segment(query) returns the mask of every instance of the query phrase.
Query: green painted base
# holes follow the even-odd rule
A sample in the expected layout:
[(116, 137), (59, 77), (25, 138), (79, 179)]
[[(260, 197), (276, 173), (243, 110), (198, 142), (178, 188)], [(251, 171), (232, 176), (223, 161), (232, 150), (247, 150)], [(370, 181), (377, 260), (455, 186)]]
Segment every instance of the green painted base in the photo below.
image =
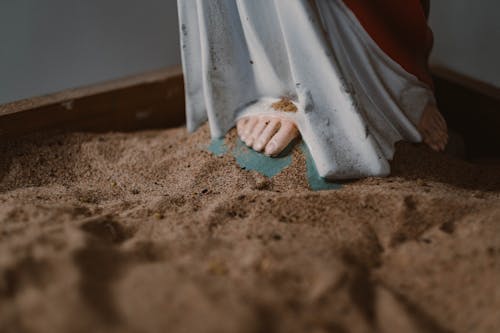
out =
[(302, 152), (306, 158), (307, 174), (308, 182), (311, 189), (315, 191), (326, 190), (336, 190), (341, 188), (342, 186), (341, 184), (330, 182), (320, 176), (317, 170), (311, 154), (307, 146), (304, 142), (301, 142), (300, 147)]
[(212, 152), (214, 155), (218, 156), (222, 156), (226, 154), (228, 150), (226, 146), (225, 145), (223, 137), (218, 139), (212, 139), (211, 143), (208, 147), (208, 151)]
[[(250, 148), (238, 138), (236, 146), (231, 152), (240, 167), (247, 170), (254, 170), (268, 177), (272, 177), (278, 174), (292, 163), (291, 153), (295, 142), (288, 146), (283, 153), (276, 157), (269, 157), (255, 151)], [(340, 189), (342, 185), (326, 181), (324, 178), (320, 177), (318, 173), (307, 145), (301, 141), (299, 147), (306, 158), (307, 170), (307, 178), (311, 189), (315, 191), (326, 190), (333, 190)], [(213, 139), (207, 150), (218, 156), (224, 156), (229, 150), (224, 143), (224, 139)]]

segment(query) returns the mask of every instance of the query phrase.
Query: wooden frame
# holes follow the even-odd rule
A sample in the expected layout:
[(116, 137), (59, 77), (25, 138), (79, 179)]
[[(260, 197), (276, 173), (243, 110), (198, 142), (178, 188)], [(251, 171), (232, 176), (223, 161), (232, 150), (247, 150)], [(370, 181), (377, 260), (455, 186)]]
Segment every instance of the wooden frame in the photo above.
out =
[(432, 70), (434, 77), (437, 98), (439, 106), (444, 115), (447, 120), (449, 127), (461, 135), (466, 145), (467, 156), (472, 159), (483, 158), (500, 158), (500, 89), (449, 70), (444, 68), (434, 67)]
[[(86, 131), (100, 132), (105, 131), (127, 131), (180, 126), (185, 123), (184, 112), (184, 88), (181, 68), (178, 66), (128, 78), (40, 97), (32, 98), (0, 106), (0, 140), (19, 137), (21, 135), (43, 130)], [(441, 68), (432, 68), (435, 75), (436, 93), (440, 107), (452, 128), (463, 136), (470, 157), (500, 157), (500, 89), (482, 83)]]
[(14, 137), (40, 130), (101, 131), (127, 131), (150, 128), (163, 128), (183, 125), (184, 121), (184, 88), (181, 68), (177, 66), (172, 68), (165, 69), (119, 80), (71, 90), (45, 96), (32, 98), (11, 103), (0, 106), (0, 140)]

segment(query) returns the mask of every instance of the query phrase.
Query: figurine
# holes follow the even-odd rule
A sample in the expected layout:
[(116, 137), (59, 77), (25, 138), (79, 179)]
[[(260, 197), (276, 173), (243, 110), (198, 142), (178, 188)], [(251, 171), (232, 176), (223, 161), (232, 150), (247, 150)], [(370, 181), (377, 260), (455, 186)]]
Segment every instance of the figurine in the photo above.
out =
[(236, 125), (240, 139), (255, 150), (275, 157), (300, 135), (309, 149), (320, 176), (329, 179), (347, 179), (371, 176), (387, 176), (390, 172), (389, 160), (393, 158), (395, 141), (424, 142), (436, 151), (443, 151), (448, 141), (447, 126), (436, 105), (432, 82), (427, 63), (432, 44), (432, 33), (427, 25), (428, 1), (423, 0), (178, 0), (181, 34), (182, 54), (186, 92), (187, 126), (191, 132), (208, 120), (212, 137), (222, 137)]

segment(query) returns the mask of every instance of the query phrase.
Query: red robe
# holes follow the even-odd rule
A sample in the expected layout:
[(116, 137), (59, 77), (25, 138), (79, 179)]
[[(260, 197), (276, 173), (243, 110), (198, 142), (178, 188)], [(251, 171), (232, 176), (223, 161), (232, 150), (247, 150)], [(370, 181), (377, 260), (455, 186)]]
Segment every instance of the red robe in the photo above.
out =
[(427, 23), (427, 19), (429, 11), (429, 0), (342, 0), (351, 9), (364, 28), (372, 38), (386, 54), (401, 65), (405, 70), (414, 75), (432, 88), (433, 83), (428, 66), (428, 60), (433, 44), (433, 34)]

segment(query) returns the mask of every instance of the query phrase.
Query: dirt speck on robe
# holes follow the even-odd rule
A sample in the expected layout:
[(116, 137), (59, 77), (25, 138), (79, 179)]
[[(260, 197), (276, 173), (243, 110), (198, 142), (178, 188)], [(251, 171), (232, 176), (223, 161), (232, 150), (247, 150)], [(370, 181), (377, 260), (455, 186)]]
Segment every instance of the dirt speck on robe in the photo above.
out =
[(231, 156), (216, 157), (205, 150), (210, 140), (206, 126), (191, 136), (183, 128), (135, 133), (40, 135), (16, 141), (0, 143), (0, 332), (410, 332), (495, 332), (500, 330), (500, 170), (497, 163), (475, 165), (440, 155), (420, 145), (399, 143), (391, 177), (367, 179), (346, 183), (341, 190), (313, 192), (307, 188), (305, 159), (295, 150), (291, 166), (272, 179), (240, 169)]

